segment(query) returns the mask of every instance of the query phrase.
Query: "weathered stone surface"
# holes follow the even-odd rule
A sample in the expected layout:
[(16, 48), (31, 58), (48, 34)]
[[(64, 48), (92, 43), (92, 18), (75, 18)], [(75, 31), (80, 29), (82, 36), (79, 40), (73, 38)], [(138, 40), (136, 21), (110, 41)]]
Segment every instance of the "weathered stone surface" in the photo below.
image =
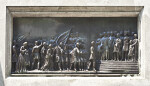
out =
[[(47, 86), (58, 86), (62, 85), (67, 86), (89, 86), (93, 85), (94, 86), (127, 86), (150, 86), (150, 64), (149, 66), (150, 58), (149, 60), (150, 52), (150, 46), (149, 42), (150, 38), (150, 29), (149, 31), (150, 25), (150, 1), (146, 0), (141, 1), (141, 0), (94, 0), (93, 1), (89, 0), (71, 0), (73, 1), (67, 0), (56, 0), (58, 1), (50, 0), (28, 0), (30, 1), (22, 0), (1, 0), (0, 3), (0, 27), (1, 25), (0, 33), (1, 31), (0, 38), (1, 41), (0, 46), (0, 61), (1, 65), (0, 72), (0, 86)], [(10, 77), (8, 72), (7, 69), (9, 70), (10, 69), (10, 65), (6, 65), (6, 63), (9, 63), (8, 59), (10, 59), (9, 57), (10, 53), (6, 51), (11, 40), (6, 38), (7, 37), (8, 37), (10, 33), (6, 33), (6, 31), (10, 31), (9, 30), (5, 28), (9, 26), (8, 22), (7, 24), (6, 21), (6, 6), (144, 6), (144, 10), (142, 10), (140, 18), (139, 17), (141, 24), (140, 23), (141, 33), (141, 40), (140, 45), (141, 51), (141, 61), (140, 76), (136, 76), (132, 77), (127, 75), (128, 76), (122, 77), (80, 77), (82, 78), (76, 77), (29, 77)], [(7, 43), (6, 41), (7, 39)]]

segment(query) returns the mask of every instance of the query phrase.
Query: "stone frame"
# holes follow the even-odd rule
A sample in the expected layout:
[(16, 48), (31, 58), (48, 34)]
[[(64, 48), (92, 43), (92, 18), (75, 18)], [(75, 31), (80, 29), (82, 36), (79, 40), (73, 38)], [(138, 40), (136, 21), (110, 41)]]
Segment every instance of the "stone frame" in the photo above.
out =
[[(52, 77), (59, 76), (71, 76), (75, 77), (78, 76), (99, 77), (118, 77), (127, 76), (142, 77), (144, 73), (144, 66), (143, 59), (140, 58), (145, 56), (143, 54), (144, 49), (140, 46), (143, 45), (143, 41), (142, 43), (140, 39), (144, 37), (140, 34), (142, 33), (141, 26), (141, 21), (143, 9), (145, 7), (141, 6), (103, 6), (89, 6), (85, 7), (65, 6), (44, 7), (21, 7), (9, 6), (7, 7), (6, 8), (7, 12), (6, 13), (6, 35), (6, 45), (7, 43), (6, 50), (6, 59), (5, 57), (6, 66), (5, 73), (6, 77), (13, 76), (11, 77), (21, 76), (19, 77), (24, 76), (28, 77), (30, 76), (34, 77), (35, 76), (41, 76), (39, 77), (46, 76), (54, 76)], [(138, 18), (137, 25), (139, 41), (139, 74), (11, 74), (11, 48), (13, 33), (13, 18), (15, 17), (136, 17)]]

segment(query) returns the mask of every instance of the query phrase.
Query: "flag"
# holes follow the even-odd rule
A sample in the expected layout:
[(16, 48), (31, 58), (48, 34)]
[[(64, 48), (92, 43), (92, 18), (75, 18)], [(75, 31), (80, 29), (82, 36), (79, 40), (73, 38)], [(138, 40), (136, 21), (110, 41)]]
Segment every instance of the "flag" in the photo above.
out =
[(57, 37), (56, 42), (57, 45), (61, 42), (65, 45), (67, 42), (69, 38), (71, 32), (71, 28), (70, 30), (68, 30), (64, 32)]

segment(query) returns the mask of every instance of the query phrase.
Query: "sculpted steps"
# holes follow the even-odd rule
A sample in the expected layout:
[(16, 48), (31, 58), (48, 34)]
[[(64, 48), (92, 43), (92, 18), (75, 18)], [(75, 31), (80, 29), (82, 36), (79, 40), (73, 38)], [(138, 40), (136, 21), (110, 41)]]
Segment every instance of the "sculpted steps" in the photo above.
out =
[(133, 73), (139, 73), (139, 71), (138, 62), (126, 61), (101, 61), (100, 68), (100, 72), (109, 73), (107, 72), (114, 73), (130, 73), (128, 74)]

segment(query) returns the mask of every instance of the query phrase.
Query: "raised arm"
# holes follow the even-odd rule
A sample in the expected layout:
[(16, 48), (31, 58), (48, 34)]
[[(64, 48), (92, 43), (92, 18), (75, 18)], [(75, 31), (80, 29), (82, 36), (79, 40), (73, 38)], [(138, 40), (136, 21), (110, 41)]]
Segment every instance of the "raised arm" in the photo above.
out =
[(37, 47), (40, 48), (43, 46), (42, 41), (41, 44)]

